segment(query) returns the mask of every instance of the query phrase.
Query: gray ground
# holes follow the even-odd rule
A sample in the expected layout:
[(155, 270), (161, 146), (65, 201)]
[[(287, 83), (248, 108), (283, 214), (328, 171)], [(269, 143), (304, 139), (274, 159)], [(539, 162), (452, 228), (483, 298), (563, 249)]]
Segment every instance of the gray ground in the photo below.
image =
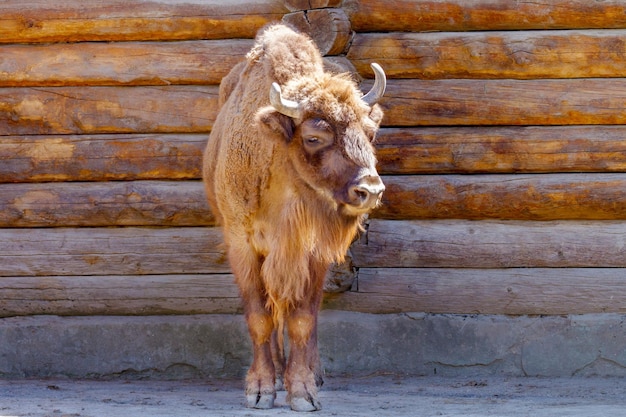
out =
[[(305, 415), (378, 417), (395, 416), (546, 416), (603, 417), (626, 416), (626, 378), (473, 378), (434, 377), (411, 378), (391, 376), (328, 378), (321, 392), (323, 411)], [(15, 416), (52, 416), (56, 417), (113, 416), (136, 417), (182, 416), (186, 417), (207, 416), (244, 416), (261, 417), (279, 415), (303, 415), (290, 411), (285, 402), (285, 392), (279, 393), (274, 410), (250, 410), (243, 407), (242, 381), (236, 380), (188, 381), (126, 381), (40, 380), (0, 380), (0, 417)]]

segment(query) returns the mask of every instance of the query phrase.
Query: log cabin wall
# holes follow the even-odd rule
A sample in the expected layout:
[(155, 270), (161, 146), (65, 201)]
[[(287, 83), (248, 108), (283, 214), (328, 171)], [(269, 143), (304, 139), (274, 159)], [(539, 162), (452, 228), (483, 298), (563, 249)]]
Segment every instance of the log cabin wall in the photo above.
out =
[(312, 33), (332, 66), (356, 69), (369, 87), (370, 62), (380, 62), (390, 79), (383, 104), (386, 114), (378, 141), (380, 169), (388, 188), (383, 207), (371, 216), (367, 232), (351, 249), (356, 275), (349, 291), (326, 296), (325, 308), (377, 313), (411, 312), (526, 315), (626, 312), (626, 141), (626, 5), (619, 1), (556, 0), (548, 4), (493, 0), (395, 0), (257, 0), (230, 2), (211, 0), (125, 2), (108, 0), (87, 6), (84, 0), (70, 0), (51, 6), (45, 0), (22, 2), (7, 0), (0, 8), (0, 315), (140, 315), (240, 313), (239, 299), (220, 245), (221, 236), (207, 207), (200, 179), (201, 155), (217, 110), (219, 80), (245, 55), (257, 30), (266, 23), (283, 19)]

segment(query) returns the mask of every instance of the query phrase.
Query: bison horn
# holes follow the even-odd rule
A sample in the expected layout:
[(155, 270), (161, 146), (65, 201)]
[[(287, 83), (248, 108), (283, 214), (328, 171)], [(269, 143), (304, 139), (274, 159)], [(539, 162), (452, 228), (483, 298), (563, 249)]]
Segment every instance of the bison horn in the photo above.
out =
[(385, 91), (386, 87), (386, 76), (381, 66), (376, 63), (372, 63), (371, 66), (374, 72), (375, 76), (375, 81), (373, 86), (369, 92), (361, 98), (363, 101), (370, 106), (372, 106), (378, 102), (382, 97)]
[(302, 113), (302, 109), (299, 103), (295, 101), (289, 100), (282, 97), (281, 91), (281, 87), (275, 82), (273, 82), (270, 91), (270, 102), (273, 107), (280, 113), (295, 119), (301, 118)]

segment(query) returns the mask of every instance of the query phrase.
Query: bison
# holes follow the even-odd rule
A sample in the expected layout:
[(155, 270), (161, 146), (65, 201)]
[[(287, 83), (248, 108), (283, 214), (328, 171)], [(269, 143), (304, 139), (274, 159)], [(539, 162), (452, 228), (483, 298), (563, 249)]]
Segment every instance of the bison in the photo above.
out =
[[(320, 52), (310, 38), (283, 24), (274, 24), (261, 30), (245, 60), (233, 68), (221, 83), (219, 95), (220, 110), (212, 130), (203, 158), (203, 177), (209, 204), (223, 230), (228, 259), (240, 292), (254, 354), (246, 379), (245, 394), (247, 407), (273, 408), (277, 389), (286, 388), (291, 409), (298, 411), (319, 411), (318, 387), (323, 383), (317, 343), (317, 317), (321, 302), (325, 275), (330, 264), (342, 261), (349, 246), (362, 226), (366, 214), (378, 205), (385, 188), (377, 172), (373, 142), (383, 115), (378, 102), (385, 90), (385, 74), (377, 64), (372, 64), (376, 76), (372, 90), (363, 96), (350, 75), (325, 72)], [(289, 357), (286, 361), (283, 343), (285, 326), (290, 344)]]

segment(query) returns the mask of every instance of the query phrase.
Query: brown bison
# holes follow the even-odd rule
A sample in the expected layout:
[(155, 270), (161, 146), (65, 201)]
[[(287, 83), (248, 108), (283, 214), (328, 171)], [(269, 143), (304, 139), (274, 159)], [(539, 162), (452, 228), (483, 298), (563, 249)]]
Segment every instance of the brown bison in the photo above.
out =
[[(385, 75), (378, 65), (372, 64), (377, 78), (371, 91), (363, 96), (348, 75), (338, 75), (325, 72), (321, 56), (311, 39), (280, 23), (261, 30), (246, 60), (235, 67), (222, 82), (220, 90), (220, 110), (204, 155), (203, 175), (209, 203), (223, 229), (229, 261), (242, 297), (245, 315), (253, 345), (254, 357), (246, 379), (245, 391), (247, 406), (257, 408), (272, 408), (277, 388), (286, 387), (291, 408), (300, 411), (319, 411), (318, 388), (322, 382), (317, 343), (317, 320), (325, 274), (331, 263), (341, 261), (368, 212), (379, 204), (384, 186), (377, 172), (373, 142), (382, 117), (382, 111), (376, 103), (385, 90)], [(290, 344), (289, 359), (285, 360), (283, 341), (285, 324)]]

